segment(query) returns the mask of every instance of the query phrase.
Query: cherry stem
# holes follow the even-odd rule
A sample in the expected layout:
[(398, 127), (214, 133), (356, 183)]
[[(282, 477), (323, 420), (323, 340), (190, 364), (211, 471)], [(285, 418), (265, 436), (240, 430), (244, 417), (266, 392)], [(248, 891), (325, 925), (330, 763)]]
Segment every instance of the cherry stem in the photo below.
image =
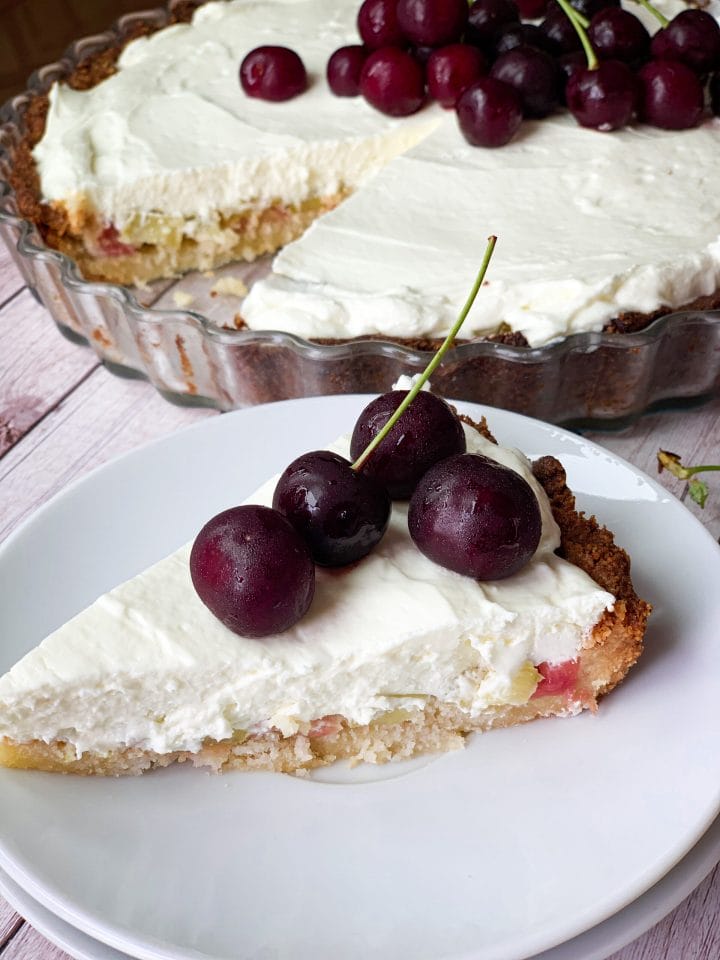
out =
[(587, 58), (589, 69), (594, 70), (598, 68), (598, 60), (587, 35), (587, 28), (589, 25), (589, 21), (571, 6), (568, 0), (556, 0), (561, 8), (571, 21), (580, 39)]
[(633, 0), (637, 3), (649, 11), (659, 22), (663, 28), (667, 27), (670, 21), (656, 8), (647, 0)]
[(453, 346), (454, 340), (463, 324), (475, 300), (483, 281), (497, 241), (497, 236), (490, 236), (488, 241), (482, 263), (470, 293), (456, 321), (444, 341), (419, 378), (382, 429), (372, 440), (352, 465), (353, 471), (361, 468), (372, 452), (384, 439), (421, 390), (423, 386), (438, 366), (446, 353)]

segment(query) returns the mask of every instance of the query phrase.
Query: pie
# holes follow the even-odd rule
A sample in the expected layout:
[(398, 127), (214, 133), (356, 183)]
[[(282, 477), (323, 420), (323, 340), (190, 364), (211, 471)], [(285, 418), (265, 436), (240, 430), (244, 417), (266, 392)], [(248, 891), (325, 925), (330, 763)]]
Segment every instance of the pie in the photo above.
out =
[[(525, 123), (513, 143), (496, 151), (470, 147), (459, 134), (454, 114), (431, 105), (402, 120), (381, 115), (360, 98), (335, 98), (324, 80), (325, 64), (334, 48), (356, 41), (357, 0), (275, 0), (262, 4), (234, 1), (174, 7), (176, 23), (90, 58), (31, 107), (14, 175), (22, 212), (40, 224), (47, 242), (75, 259), (85, 277), (131, 285), (283, 249), (268, 280), (257, 283), (234, 321), (251, 328), (281, 330), (325, 343), (370, 336), (421, 345), (447, 332), (472, 282), (485, 238), (493, 232), (501, 241), (485, 293), (468, 318), (465, 336), (501, 336), (511, 330), (516, 342), (540, 345), (558, 337), (589, 330), (636, 328), (659, 314), (685, 306), (717, 306), (720, 283), (720, 197), (714, 187), (720, 128), (713, 118), (694, 130), (674, 132), (638, 126), (607, 134), (578, 127), (568, 114)], [(250, 49), (265, 42), (285, 43), (300, 52), (312, 80), (308, 91), (282, 104), (247, 98), (238, 83), (238, 65)]]
[[(190, 544), (109, 592), (48, 637), (0, 679), (0, 763), (6, 766), (85, 774), (124, 775), (186, 761), (215, 770), (256, 769), (298, 773), (340, 759), (377, 763), (460, 747), (469, 733), (550, 716), (571, 716), (590, 708), (622, 679), (640, 655), (649, 606), (637, 597), (631, 582), (629, 557), (596, 521), (577, 512), (560, 462), (547, 456), (531, 466), (521, 453), (495, 444), (485, 424), (463, 423), (469, 452), (485, 454), (525, 476), (539, 499), (543, 529), (537, 552), (523, 569), (504, 580), (483, 583), (438, 566), (420, 553), (407, 532), (407, 504), (395, 502), (388, 532), (371, 554), (347, 569), (317, 569), (315, 595), (307, 616), (284, 633), (259, 640), (239, 637), (214, 617), (193, 590), (188, 565)], [(249, 498), (250, 502), (270, 504), (275, 478)], [(333, 448), (347, 454), (346, 437)]]

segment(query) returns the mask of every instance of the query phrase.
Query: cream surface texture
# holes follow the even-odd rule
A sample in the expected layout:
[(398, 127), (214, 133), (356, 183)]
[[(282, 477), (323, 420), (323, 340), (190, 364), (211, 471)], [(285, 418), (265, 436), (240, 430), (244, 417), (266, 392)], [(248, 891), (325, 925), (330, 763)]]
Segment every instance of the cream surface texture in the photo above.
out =
[(242, 317), (251, 328), (281, 329), (303, 337), (343, 338), (377, 334), (403, 338), (444, 335), (455, 320), (474, 281), (489, 234), (497, 234), (498, 244), (484, 285), (464, 325), (462, 336), (495, 332), (503, 321), (535, 346), (567, 334), (596, 330), (624, 310), (651, 312), (661, 305), (677, 306), (720, 288), (720, 193), (715, 189), (720, 121), (710, 120), (695, 130), (670, 132), (641, 125), (609, 134), (580, 128), (568, 114), (524, 124), (518, 137), (502, 149), (485, 150), (468, 146), (450, 114), (430, 136), (385, 167), (370, 183), (336, 209), (313, 223), (305, 235), (276, 255), (271, 276), (255, 284), (242, 307)]
[[(413, 117), (395, 120), (376, 112), (362, 100), (333, 97), (323, 76), (329, 55), (340, 45), (356, 42), (357, 0), (234, 0), (201, 5), (190, 25), (176, 25), (130, 43), (120, 57), (118, 72), (87, 92), (54, 85), (46, 132), (34, 151), (45, 199), (62, 201), (72, 215), (91, 207), (120, 230), (121, 238), (161, 238), (174, 232), (200, 239), (203, 228), (235, 213), (280, 202), (290, 205), (359, 188), (357, 193), (278, 255), (271, 276), (255, 285), (241, 312), (250, 328), (282, 330), (304, 337), (346, 338), (378, 334), (402, 338), (446, 334), (470, 289), (488, 234), (497, 234), (500, 242), (485, 285), (464, 327), (465, 336), (492, 333), (504, 322), (536, 346), (568, 334), (596, 330), (623, 310), (650, 312), (662, 305), (674, 307), (720, 288), (720, 194), (715, 187), (720, 123), (711, 119), (695, 130), (674, 132), (638, 126), (609, 134), (580, 128), (568, 114), (525, 124), (512, 144), (492, 151), (470, 147), (459, 133), (454, 115), (430, 104)], [(246, 52), (264, 43), (285, 43), (302, 55), (311, 79), (309, 91), (283, 104), (247, 98), (238, 83), (238, 67)], [(683, 7), (674, 0), (659, 4), (668, 16)]]
[[(191, 24), (177, 24), (130, 43), (121, 54), (116, 73), (88, 91), (77, 91), (62, 83), (52, 86), (46, 133), (33, 151), (46, 200), (62, 200), (71, 211), (88, 203), (119, 230), (150, 215), (189, 219), (185, 232), (202, 223), (255, 206), (276, 203), (295, 204), (314, 197), (331, 197), (345, 188), (354, 188), (398, 153), (415, 143), (437, 124), (437, 113), (431, 110), (403, 120), (388, 118), (361, 101), (335, 97), (325, 82), (326, 61), (337, 47), (358, 41), (355, 23), (358, 5), (347, 0), (236, 0), (206, 3), (197, 9)], [(309, 75), (309, 90), (288, 102), (273, 103), (246, 96), (239, 83), (239, 64), (250, 50), (264, 44), (283, 44), (299, 51)]]
[[(408, 536), (406, 504), (394, 503), (389, 530), (374, 552), (347, 571), (333, 572), (317, 568), (316, 594), (308, 614), (289, 631), (259, 641), (239, 637), (223, 626), (198, 599), (189, 576), (190, 544), (107, 594), (47, 638), (0, 679), (0, 735), (17, 741), (65, 739), (80, 754), (133, 745), (161, 753), (198, 749), (206, 738), (221, 740), (239, 730), (260, 731), (274, 726), (289, 736), (302, 724), (330, 714), (338, 714), (363, 725), (390, 710), (422, 708), (429, 694), (475, 715), (498, 704), (527, 702), (538, 676), (531, 666), (544, 661), (556, 663), (574, 658), (595, 624), (615, 600), (583, 572), (553, 554), (560, 537), (545, 495), (521, 453), (493, 445), (466, 427), (469, 451), (487, 454), (522, 474), (534, 488), (542, 508), (543, 530), (538, 552), (524, 569), (507, 580), (482, 583), (439, 567), (421, 554)], [(270, 504), (275, 483), (272, 479), (246, 501)], [(350, 442), (345, 438), (332, 448), (347, 456)]]

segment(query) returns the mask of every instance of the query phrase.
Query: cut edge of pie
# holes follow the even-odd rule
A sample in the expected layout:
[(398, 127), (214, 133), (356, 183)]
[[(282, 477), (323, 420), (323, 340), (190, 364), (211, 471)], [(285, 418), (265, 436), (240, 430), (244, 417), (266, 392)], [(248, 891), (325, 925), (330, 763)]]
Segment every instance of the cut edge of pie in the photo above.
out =
[[(187, 762), (219, 772), (242, 768), (298, 774), (345, 758), (353, 763), (379, 763), (461, 748), (468, 733), (512, 726), (542, 717), (575, 715), (585, 709), (596, 710), (599, 699), (621, 682), (642, 653), (645, 628), (652, 607), (636, 595), (630, 575), (630, 559), (608, 530), (575, 509), (575, 497), (567, 485), (564, 467), (553, 457), (543, 457), (532, 466), (534, 474), (546, 492), (562, 537), (559, 553), (616, 598), (613, 609), (605, 612), (583, 645), (576, 660), (547, 670), (528, 702), (519, 705), (501, 704), (473, 717), (454, 705), (428, 696), (424, 710), (393, 710), (365, 725), (353, 724), (337, 715), (318, 718), (289, 737), (274, 729), (254, 736), (238, 730), (233, 737), (221, 741), (207, 740), (198, 752), (178, 751), (162, 754), (132, 746), (101, 754), (87, 752), (78, 757), (73, 746), (61, 741), (50, 743), (35, 741), (20, 743), (0, 738), (0, 766), (87, 775), (137, 775), (152, 768)], [(489, 439), (493, 439), (484, 421), (473, 425)]]

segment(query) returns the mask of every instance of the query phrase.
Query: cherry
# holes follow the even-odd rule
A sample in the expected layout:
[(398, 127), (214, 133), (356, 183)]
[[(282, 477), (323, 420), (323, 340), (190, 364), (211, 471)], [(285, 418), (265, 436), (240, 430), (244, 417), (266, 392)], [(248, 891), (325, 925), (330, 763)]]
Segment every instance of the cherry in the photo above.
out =
[(640, 116), (645, 122), (664, 129), (687, 129), (695, 126), (701, 121), (704, 105), (704, 93), (702, 83), (690, 67), (677, 61), (667, 60), (656, 60), (645, 64), (639, 72), (640, 88)]
[(560, 8), (550, 8), (544, 20), (540, 23), (540, 29), (548, 39), (552, 47), (552, 52), (558, 56), (562, 54), (572, 52), (581, 48), (582, 44), (578, 34), (568, 16)]
[(427, 63), (430, 57), (436, 48), (431, 46), (423, 45), (411, 47), (411, 51), (413, 55), (421, 65), (425, 66)]
[(553, 44), (538, 25), (527, 23), (511, 23), (503, 25), (496, 30), (493, 37), (493, 51), (496, 57), (520, 46), (528, 46), (543, 50), (549, 53), (553, 53)]
[(475, 146), (496, 147), (501, 146), (509, 142), (520, 127), (523, 116), (522, 102), (516, 91), (510, 85), (490, 76), (478, 79), (462, 93), (457, 102), (456, 111), (461, 132), (467, 141)]
[(709, 86), (710, 102), (712, 113), (716, 116), (720, 116), (720, 73), (714, 73), (710, 79)]
[(519, 22), (519, 10), (514, 0), (474, 0), (469, 9), (468, 18), (467, 41), (476, 44), (487, 51), (491, 49), (495, 31), (504, 24)]
[[(411, 495), (422, 475), (435, 463), (448, 456), (465, 451), (466, 445), (465, 434), (461, 423), (447, 403), (436, 395), (424, 391), (419, 393), (361, 468), (362, 472), (372, 477), (386, 488), (393, 499), (406, 499)], [(385, 425), (408, 393), (403, 390), (395, 390), (377, 397), (364, 408), (354, 427), (350, 450), (351, 456), (355, 461)]]
[(336, 96), (345, 97), (353, 97), (360, 94), (360, 73), (369, 53), (362, 45), (347, 45), (336, 50), (329, 59), (326, 70), (326, 74), (329, 87)]
[(531, 559), (538, 546), (542, 530), (540, 508), (532, 488), (520, 475), (485, 456), (465, 453), (448, 458), (430, 468), (418, 484), (409, 506), (408, 526), (412, 538), (422, 553), (438, 564), (462, 574), (484, 580), (503, 579), (517, 572)]
[(315, 586), (315, 570), (308, 548), (286, 518), (276, 511), (263, 506), (248, 505), (230, 509), (212, 518), (199, 532), (191, 549), (190, 570), (193, 585), (200, 599), (222, 623), (235, 633), (248, 637), (262, 637), (285, 631), (307, 612), (313, 598)]
[(568, 108), (580, 125), (605, 132), (620, 128), (630, 122), (637, 108), (638, 88), (636, 77), (627, 65), (619, 61), (601, 61), (595, 69), (587, 68), (577, 68), (571, 75), (566, 85), (565, 96)]
[(398, 22), (405, 36), (416, 45), (439, 46), (459, 41), (468, 20), (468, 11), (467, 0), (398, 0), (397, 9)]
[(663, 29), (657, 32), (652, 40), (651, 51), (655, 59), (668, 59), (683, 62), (698, 73), (703, 74), (720, 66), (720, 27), (714, 17), (705, 11), (697, 9), (689, 9), (681, 12)]
[(385, 47), (371, 53), (363, 66), (360, 77), (360, 89), (363, 96), (373, 107), (386, 114), (393, 116), (405, 116), (417, 112), (424, 103), (425, 95), (424, 75), (423, 68), (411, 54), (394, 47)]
[[(612, 7), (619, 8), (621, 4), (620, 0), (569, 0), (570, 4), (576, 11), (589, 20), (597, 13), (601, 10)], [(550, 0), (548, 7), (548, 13), (563, 12), (556, 0)]]
[(525, 117), (545, 117), (554, 110), (559, 101), (560, 74), (556, 63), (550, 55), (544, 51), (530, 46), (521, 46), (501, 55), (492, 66), (490, 76), (506, 83), (516, 91), (520, 99)]
[(331, 451), (321, 450), (304, 454), (292, 462), (279, 478), (273, 497), (273, 507), (286, 517), (308, 546), (315, 562), (321, 565), (335, 567), (355, 562), (369, 553), (386, 532), (391, 510), (391, 501), (388, 492), (370, 475), (353, 470), (349, 461)]
[(532, 20), (539, 19), (545, 15), (548, 7), (548, 0), (517, 0), (520, 17), (524, 20)]
[(282, 46), (260, 46), (249, 52), (242, 61), (240, 68), (240, 79), (243, 90), (248, 96), (275, 102), (286, 101), (305, 91), (307, 87), (307, 75), (302, 59), (292, 50)]
[(397, 0), (364, 0), (359, 10), (357, 18), (357, 26), (359, 34), (364, 44), (371, 49), (377, 49), (387, 46), (406, 46), (406, 40), (398, 23), (397, 16)]
[(560, 98), (562, 103), (566, 104), (566, 88), (569, 81), (576, 71), (586, 69), (587, 67), (587, 60), (583, 51), (579, 50), (564, 54), (557, 58), (557, 62), (561, 72), (561, 83)]
[(597, 56), (604, 60), (618, 60), (628, 63), (644, 60), (648, 57), (650, 48), (650, 35), (642, 22), (631, 13), (618, 7), (611, 7), (599, 11), (593, 16), (588, 29), (588, 36)]
[(458, 98), (464, 89), (486, 72), (487, 64), (484, 56), (478, 47), (465, 44), (452, 44), (433, 51), (428, 60), (426, 70), (428, 89), (431, 96), (446, 108), (454, 107)]

